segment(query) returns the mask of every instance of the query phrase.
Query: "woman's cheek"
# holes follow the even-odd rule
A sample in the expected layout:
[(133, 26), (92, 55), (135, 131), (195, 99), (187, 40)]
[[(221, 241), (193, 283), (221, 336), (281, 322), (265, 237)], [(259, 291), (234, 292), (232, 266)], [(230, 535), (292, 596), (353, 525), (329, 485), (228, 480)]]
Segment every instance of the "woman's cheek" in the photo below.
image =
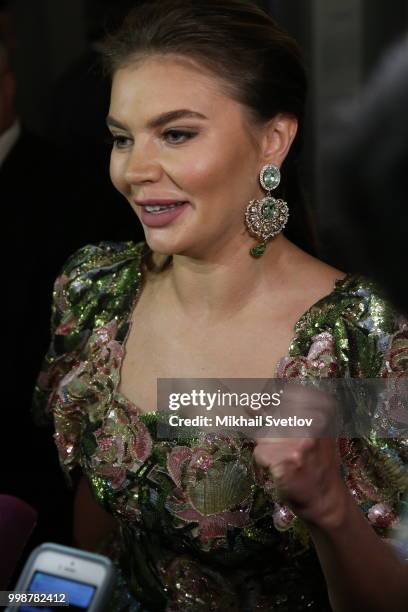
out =
[(128, 186), (124, 174), (125, 170), (124, 165), (121, 161), (117, 159), (114, 152), (112, 152), (110, 162), (110, 176), (112, 183), (117, 190), (123, 195), (127, 198), (128, 192)]

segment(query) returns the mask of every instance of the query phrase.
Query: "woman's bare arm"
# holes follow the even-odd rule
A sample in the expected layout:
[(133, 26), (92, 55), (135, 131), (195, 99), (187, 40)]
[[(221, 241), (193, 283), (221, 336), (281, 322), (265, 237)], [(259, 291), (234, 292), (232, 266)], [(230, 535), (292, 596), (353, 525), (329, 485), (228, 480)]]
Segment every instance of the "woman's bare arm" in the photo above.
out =
[(349, 493), (345, 489), (343, 497), (339, 495), (338, 512), (333, 514), (329, 521), (319, 524), (308, 523), (309, 529), (317, 551), (325, 577), (331, 603), (335, 612), (389, 612), (405, 612), (408, 608), (408, 563), (401, 560), (391, 546), (377, 535)]
[(93, 552), (98, 551), (98, 547), (103, 540), (112, 532), (116, 525), (116, 521), (106, 512), (101, 507), (94, 499), (91, 492), (86, 478), (82, 475), (77, 491), (74, 504), (74, 544), (79, 548)]

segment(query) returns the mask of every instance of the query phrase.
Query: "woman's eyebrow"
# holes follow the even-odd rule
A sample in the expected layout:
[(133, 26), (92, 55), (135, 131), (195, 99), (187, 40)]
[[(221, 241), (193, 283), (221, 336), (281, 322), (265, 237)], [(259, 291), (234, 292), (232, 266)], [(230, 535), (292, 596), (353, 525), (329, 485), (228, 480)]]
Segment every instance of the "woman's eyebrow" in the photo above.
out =
[[(148, 121), (147, 126), (149, 129), (160, 127), (166, 124), (171, 121), (177, 120), (183, 118), (191, 118), (208, 119), (206, 116), (200, 113), (186, 109), (180, 109), (163, 113), (152, 119)], [(111, 116), (108, 116), (106, 120), (107, 125), (112, 127), (116, 127), (120, 129), (127, 130), (126, 126), (121, 123), (115, 119)]]

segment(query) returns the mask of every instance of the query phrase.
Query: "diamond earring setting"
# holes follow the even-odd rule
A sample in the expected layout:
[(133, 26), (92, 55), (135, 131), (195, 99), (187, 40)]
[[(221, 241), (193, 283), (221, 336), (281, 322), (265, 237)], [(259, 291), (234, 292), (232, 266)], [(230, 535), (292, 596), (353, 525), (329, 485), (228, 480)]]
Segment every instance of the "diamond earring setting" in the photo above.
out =
[(275, 198), (271, 196), (271, 191), (277, 188), (280, 183), (280, 171), (278, 167), (269, 163), (262, 168), (259, 179), (262, 187), (267, 193), (265, 197), (259, 200), (251, 200), (248, 205), (245, 212), (245, 222), (249, 233), (256, 238), (260, 239), (261, 243), (250, 249), (250, 253), (253, 257), (258, 258), (265, 252), (266, 246), (266, 242), (276, 236), (284, 229), (289, 217), (289, 210), (287, 204), (284, 200)]

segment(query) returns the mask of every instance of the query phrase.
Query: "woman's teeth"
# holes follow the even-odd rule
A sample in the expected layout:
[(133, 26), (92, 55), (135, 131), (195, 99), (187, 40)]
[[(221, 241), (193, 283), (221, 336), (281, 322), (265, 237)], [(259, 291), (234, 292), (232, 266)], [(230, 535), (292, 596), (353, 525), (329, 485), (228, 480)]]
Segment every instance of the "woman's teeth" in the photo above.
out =
[(169, 205), (147, 205), (145, 206), (145, 210), (150, 213), (159, 213), (164, 212), (184, 204), (184, 202), (179, 202)]

